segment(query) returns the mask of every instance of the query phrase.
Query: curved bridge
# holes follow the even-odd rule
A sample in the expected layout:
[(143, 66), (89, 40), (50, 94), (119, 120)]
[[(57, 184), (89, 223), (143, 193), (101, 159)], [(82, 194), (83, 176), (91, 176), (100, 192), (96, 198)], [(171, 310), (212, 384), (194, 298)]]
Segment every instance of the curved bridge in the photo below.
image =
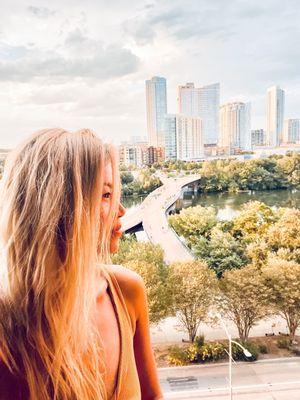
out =
[(187, 261), (194, 260), (194, 257), (190, 251), (179, 238), (173, 229), (168, 225), (167, 216), (167, 211), (176, 201), (180, 197), (182, 189), (187, 186), (196, 183), (201, 179), (201, 175), (190, 175), (180, 178), (168, 178), (162, 175), (159, 175), (160, 180), (162, 181), (163, 185), (149, 194), (134, 213), (130, 215), (125, 214), (122, 220), (122, 231), (126, 233), (135, 232), (143, 229), (152, 243), (160, 245), (163, 249), (165, 262), (168, 263), (179, 261)]

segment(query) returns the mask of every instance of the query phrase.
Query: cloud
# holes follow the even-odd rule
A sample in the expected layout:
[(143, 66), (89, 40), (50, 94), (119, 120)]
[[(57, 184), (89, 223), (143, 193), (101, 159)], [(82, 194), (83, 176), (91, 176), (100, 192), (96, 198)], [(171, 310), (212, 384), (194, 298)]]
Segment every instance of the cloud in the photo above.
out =
[(28, 9), (28, 11), (36, 17), (38, 18), (45, 19), (50, 17), (56, 14), (58, 12), (55, 10), (50, 10), (50, 9), (46, 7), (42, 7), (30, 6), (26, 9)]
[(159, 31), (164, 31), (169, 36), (179, 40), (184, 40), (193, 38), (220, 37), (224, 40), (228, 37), (234, 34), (232, 20), (226, 17), (231, 9), (230, 5), (220, 2), (211, 3), (203, 0), (200, 7), (199, 2), (193, 1), (182, 2), (178, 1), (166, 1), (162, 7), (157, 3), (155, 7), (145, 8), (134, 16), (124, 22), (123, 27), (124, 31), (135, 40), (138, 45), (151, 44)]
[[(62, 54), (58, 51), (52, 49), (42, 50), (35, 47), (24, 46), (21, 48), (2, 44), (2, 61), (0, 61), (0, 81), (18, 81), (20, 82), (29, 81), (36, 78), (52, 78), (56, 80), (71, 78), (98, 79), (100, 80), (120, 77), (137, 71), (139, 64), (139, 58), (129, 50), (117, 44), (112, 44), (105, 46), (101, 43), (88, 38), (81, 34), (75, 32), (73, 35), (68, 37), (63, 48), (72, 50), (69, 55), (67, 51)], [(17, 51), (19, 55), (18, 57), (11, 57)]]
[(156, 35), (155, 31), (147, 21), (139, 18), (140, 17), (135, 17), (128, 20), (126, 20), (123, 24), (123, 28), (125, 32), (125, 33), (134, 38), (134, 39), (137, 44), (142, 46), (145, 45), (153, 43), (153, 41)]
[(286, 116), (299, 117), (300, 85), (300, 4), (299, 0), (229, 0), (113, 0), (109, 2), (105, 0), (71, 0), (52, 0), (49, 7), (46, 0), (24, 0), (25, 7), (21, 7), (18, 0), (3, 1), (0, 18), (0, 105), (2, 112), (2, 124), (8, 134), (7, 143), (15, 133), (16, 141), (20, 131), (20, 120), (27, 131), (54, 124), (76, 129), (80, 126), (90, 126), (98, 130), (124, 138), (134, 134), (146, 135), (145, 98), (145, 80), (155, 75), (167, 77), (169, 112), (177, 112), (177, 86), (193, 80), (196, 86), (217, 82), (221, 82), (221, 101), (225, 102), (239, 94), (246, 101), (252, 101), (252, 119), (254, 127), (263, 127), (265, 119), (265, 96), (267, 87), (276, 83), (286, 90)]

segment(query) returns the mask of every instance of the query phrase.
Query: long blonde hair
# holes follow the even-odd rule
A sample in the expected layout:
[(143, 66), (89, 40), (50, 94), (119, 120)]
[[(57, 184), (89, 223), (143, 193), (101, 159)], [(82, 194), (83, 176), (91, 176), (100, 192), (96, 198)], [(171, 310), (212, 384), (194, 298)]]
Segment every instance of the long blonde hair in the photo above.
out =
[[(6, 275), (6, 285), (0, 292), (0, 359), (12, 373), (25, 379), (30, 400), (74, 399), (95, 400), (106, 399), (104, 380), (105, 367), (101, 339), (93, 321), (93, 312), (96, 300), (96, 282), (101, 266), (110, 262), (109, 252), (111, 231), (119, 210), (120, 184), (116, 149), (113, 145), (105, 144), (91, 131), (86, 129), (73, 133), (60, 129), (47, 129), (34, 134), (9, 155), (5, 166), (1, 189), (0, 214), (0, 224), (4, 258), (1, 266)], [(100, 217), (105, 164), (111, 161), (113, 172), (112, 204), (108, 218), (104, 222)]]

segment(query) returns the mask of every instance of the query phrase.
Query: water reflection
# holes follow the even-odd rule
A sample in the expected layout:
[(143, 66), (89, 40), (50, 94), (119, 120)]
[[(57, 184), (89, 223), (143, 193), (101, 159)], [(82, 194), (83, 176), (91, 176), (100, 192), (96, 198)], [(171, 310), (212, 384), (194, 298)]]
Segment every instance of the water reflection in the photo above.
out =
[[(261, 201), (270, 206), (283, 207), (291, 207), (300, 208), (300, 190), (272, 190), (270, 191), (250, 191), (238, 193), (212, 193), (195, 195), (185, 192), (182, 197), (183, 198), (177, 200), (176, 205), (176, 209), (186, 208), (197, 205), (207, 206), (214, 206), (217, 210), (219, 219), (231, 219), (237, 215), (243, 204), (251, 200), (256, 200)], [(124, 206), (127, 208), (127, 212), (133, 212), (144, 199), (147, 196), (137, 196), (135, 197), (128, 197), (122, 199)]]

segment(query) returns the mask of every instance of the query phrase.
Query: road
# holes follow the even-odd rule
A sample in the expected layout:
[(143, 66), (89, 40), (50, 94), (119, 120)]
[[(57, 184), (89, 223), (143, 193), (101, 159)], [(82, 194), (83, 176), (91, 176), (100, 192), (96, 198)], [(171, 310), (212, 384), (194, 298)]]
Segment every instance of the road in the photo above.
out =
[(200, 179), (200, 175), (190, 175), (180, 178), (162, 178), (163, 185), (149, 194), (139, 207), (135, 210), (134, 214), (126, 215), (121, 219), (122, 223), (122, 230), (126, 231), (141, 222), (149, 240), (153, 243), (161, 245), (164, 251), (164, 259), (167, 264), (178, 261), (189, 261), (194, 260), (194, 256), (178, 237), (174, 231), (169, 227), (166, 214), (166, 210), (177, 200), (180, 195), (182, 187), (188, 184), (196, 181)]
[[(240, 363), (234, 364), (232, 369), (233, 395), (234, 400), (300, 400), (300, 358), (293, 357), (284, 359), (264, 360), (253, 363)], [(229, 399), (228, 386), (228, 363), (205, 365), (201, 366), (164, 368), (159, 369), (159, 376), (164, 395), (164, 400), (178, 399), (182, 400), (193, 399), (205, 399), (214, 400)]]

